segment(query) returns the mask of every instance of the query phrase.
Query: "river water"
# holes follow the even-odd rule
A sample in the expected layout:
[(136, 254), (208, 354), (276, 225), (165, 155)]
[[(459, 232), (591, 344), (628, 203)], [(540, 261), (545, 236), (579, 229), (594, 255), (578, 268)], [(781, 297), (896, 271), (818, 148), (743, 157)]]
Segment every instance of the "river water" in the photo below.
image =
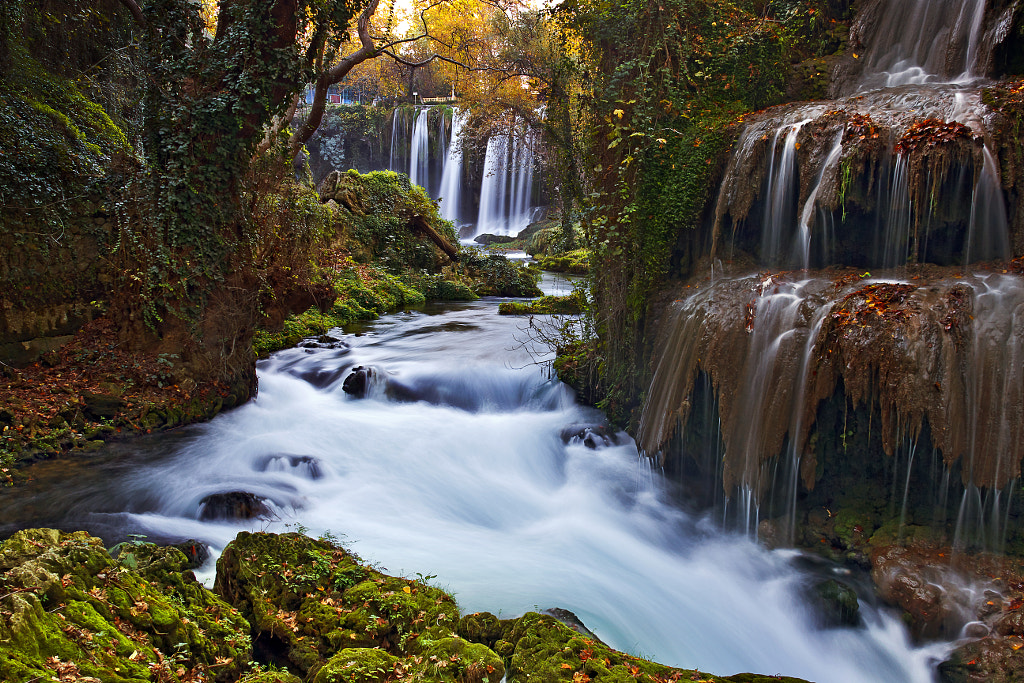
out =
[[(538, 607), (570, 609), (611, 646), (662, 662), (726, 675), (743, 671), (793, 675), (824, 683), (878, 680), (927, 682), (946, 645), (914, 648), (896, 616), (862, 603), (866, 626), (856, 629), (821, 629), (800, 596), (812, 575), (795, 551), (768, 551), (745, 538), (722, 534), (708, 520), (679, 510), (627, 436), (595, 449), (569, 437), (573, 426), (600, 423), (602, 414), (577, 404), (570, 389), (547, 376), (547, 349), (530, 342), (524, 318), (498, 316), (495, 299), (393, 314), (342, 337), (336, 348), (298, 348), (280, 352), (259, 366), (259, 398), (204, 425), (115, 445), (94, 457), (41, 464), (34, 469), (35, 483), (0, 497), (0, 533), (31, 524), (85, 528), (113, 543), (134, 532), (156, 539), (198, 538), (218, 551), (241, 529), (281, 531), (304, 526), (312, 536), (330, 531), (366, 560), (401, 575), (431, 574), (467, 611), (488, 610), (507, 618)], [(202, 499), (211, 493), (246, 490), (266, 500), (274, 512), (271, 520), (200, 521)], [(372, 366), (377, 371), (367, 398), (355, 399), (341, 390), (351, 367)]]

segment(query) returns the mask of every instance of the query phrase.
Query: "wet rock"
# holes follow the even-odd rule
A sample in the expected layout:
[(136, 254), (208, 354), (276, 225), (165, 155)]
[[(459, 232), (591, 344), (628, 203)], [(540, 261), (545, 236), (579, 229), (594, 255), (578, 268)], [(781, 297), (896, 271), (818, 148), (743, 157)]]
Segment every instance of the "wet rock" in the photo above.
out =
[(375, 370), (371, 367), (363, 366), (357, 366), (352, 371), (350, 375), (344, 380), (342, 388), (345, 393), (357, 398), (365, 398), (375, 374)]
[(871, 555), (872, 567), (871, 575), (880, 597), (886, 602), (904, 609), (911, 634), (918, 639), (944, 638), (953, 639), (958, 638), (964, 625), (977, 619), (979, 612), (983, 611), (982, 592), (991, 581), (980, 568), (985, 567), (994, 575), (996, 565), (983, 564), (984, 558), (959, 558), (957, 565), (951, 565), (948, 550), (930, 546), (893, 546), (876, 548)]
[(274, 454), (265, 457), (256, 463), (256, 470), (261, 471), (290, 471), (312, 480), (321, 479), (323, 472), (320, 460), (312, 456), (283, 454)]
[(994, 629), (999, 635), (1006, 636), (1013, 635), (1024, 636), (1024, 611), (1019, 609), (1012, 611), (1008, 611), (997, 618), (994, 624)]
[(574, 631), (598, 643), (605, 644), (593, 632), (588, 629), (580, 618), (572, 611), (561, 608), (550, 608), (542, 611), (542, 613), (553, 617), (560, 622)]
[(199, 519), (204, 521), (215, 520), (240, 520), (271, 517), (272, 512), (265, 502), (252, 493), (241, 491), (228, 492), (212, 494), (205, 497), (200, 501)]
[(929, 568), (918, 563), (906, 553), (904, 548), (892, 546), (873, 556), (872, 576), (883, 600), (903, 609), (907, 616), (912, 634), (917, 638), (956, 637), (945, 625), (947, 609), (943, 602), (943, 589), (934, 582)]
[(1024, 641), (1018, 638), (1012, 639), (996, 639), (986, 638), (962, 646), (956, 649), (947, 660), (938, 666), (939, 680), (943, 683), (1010, 683), (1024, 680)]
[(808, 596), (809, 602), (814, 609), (820, 624), (825, 627), (855, 627), (861, 624), (857, 592), (847, 584), (833, 579), (817, 582), (810, 590)]
[(619, 438), (615, 430), (607, 425), (602, 424), (582, 425), (578, 424), (565, 427), (560, 434), (563, 443), (580, 443), (590, 449), (595, 449), (619, 444)]
[(177, 543), (171, 545), (178, 550), (186, 557), (188, 563), (183, 566), (188, 569), (197, 569), (206, 563), (210, 558), (210, 549), (208, 545), (200, 541), (193, 539), (188, 539)]
[(319, 389), (323, 389), (333, 385), (348, 371), (348, 367), (342, 367), (326, 369), (320, 368), (296, 370), (291, 371), (291, 373), (306, 382)]
[(344, 341), (336, 337), (329, 335), (322, 335), (316, 338), (307, 338), (296, 345), (300, 348), (315, 349), (319, 348), (324, 349), (338, 349), (349, 350), (349, 345)]

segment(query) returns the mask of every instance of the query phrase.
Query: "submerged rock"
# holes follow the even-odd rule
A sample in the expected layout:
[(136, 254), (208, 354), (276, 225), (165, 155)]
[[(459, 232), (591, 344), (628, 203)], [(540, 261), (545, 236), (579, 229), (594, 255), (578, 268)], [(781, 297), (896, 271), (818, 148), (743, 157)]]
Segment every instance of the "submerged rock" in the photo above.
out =
[(829, 579), (818, 583), (811, 588), (809, 599), (822, 625), (826, 627), (855, 627), (861, 624), (857, 592), (847, 584), (833, 579)]
[(372, 384), (376, 372), (372, 367), (362, 366), (355, 367), (344, 381), (342, 387), (345, 393), (356, 398), (365, 398)]
[(566, 427), (561, 430), (560, 436), (563, 443), (579, 443), (591, 449), (595, 449), (619, 444), (619, 437), (617, 432), (609, 426), (604, 424), (588, 425), (581, 425), (577, 424)]
[(215, 520), (240, 520), (271, 517), (273, 513), (264, 500), (249, 492), (241, 491), (232, 491), (230, 492), (212, 494), (203, 498), (200, 503), (199, 519), (204, 521)]

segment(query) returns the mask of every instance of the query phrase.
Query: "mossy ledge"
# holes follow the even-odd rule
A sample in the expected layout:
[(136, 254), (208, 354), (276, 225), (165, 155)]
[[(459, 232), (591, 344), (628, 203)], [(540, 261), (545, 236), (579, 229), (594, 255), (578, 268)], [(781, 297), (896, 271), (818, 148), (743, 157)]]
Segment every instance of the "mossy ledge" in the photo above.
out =
[(549, 616), (529, 612), (520, 618), (501, 620), (489, 613), (461, 614), (451, 595), (422, 581), (385, 575), (329, 539), (313, 539), (300, 534), (240, 533), (219, 558), (214, 591), (197, 583), (185, 555), (177, 548), (130, 541), (109, 551), (85, 532), (63, 533), (49, 528), (19, 531), (0, 545), (0, 640), (0, 679), (135, 682), (243, 681), (247, 683), (379, 683), (398, 681), (453, 683), (543, 682), (664, 683), (679, 681), (801, 682), (795, 678), (748, 674), (720, 677), (698, 671), (667, 667), (619, 652)]

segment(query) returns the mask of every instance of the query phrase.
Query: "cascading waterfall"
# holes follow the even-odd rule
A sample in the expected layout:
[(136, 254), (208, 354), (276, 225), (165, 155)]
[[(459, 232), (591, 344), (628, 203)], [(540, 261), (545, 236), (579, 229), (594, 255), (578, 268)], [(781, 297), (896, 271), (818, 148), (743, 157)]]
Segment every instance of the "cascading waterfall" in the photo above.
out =
[[(639, 446), (675, 472), (691, 471), (675, 461), (691, 449), (698, 474), (726, 495), (721, 510), (730, 523), (750, 533), (770, 517), (782, 524), (784, 538), (792, 538), (798, 490), (822, 502), (829, 499), (816, 468), (841, 468), (822, 442), (841, 408), (840, 447), (845, 450), (848, 437), (885, 453), (884, 493), (900, 523), (922, 523), (923, 509), (934, 510), (934, 524), (956, 523), (956, 545), (1000, 549), (1006, 529), (1010, 498), (1024, 453), (1016, 427), (1024, 422), (1024, 399), (1020, 395), (1024, 307), (1019, 275), (961, 272), (974, 262), (1010, 258), (1009, 228), (998, 160), (986, 143), (988, 112), (976, 86), (993, 46), (983, 27), (984, 0), (870, 0), (862, 6), (853, 32), (866, 44), (852, 77), (840, 68), (833, 86), (842, 99), (779, 106), (747, 119), (725, 173), (714, 212), (711, 258), (731, 258), (738, 250), (767, 268), (802, 268), (801, 276), (721, 274), (670, 304), (638, 435)], [(855, 434), (846, 424), (847, 412), (856, 410), (876, 436)], [(809, 269), (845, 265), (857, 268), (856, 274), (815, 273)], [(928, 278), (905, 269), (928, 263), (955, 270), (933, 270)], [(880, 269), (895, 269), (882, 280), (869, 279)], [(705, 453), (718, 453), (716, 466)], [(696, 419), (694, 435), (684, 431)]]
[(964, 251), (965, 263), (994, 258), (1005, 258), (1010, 254), (1009, 237), (1009, 228), (1004, 205), (997, 164), (990, 150), (985, 146), (982, 151), (983, 155), (983, 167), (972, 195), (970, 219)]
[(446, 153), (438, 195), (441, 200), (440, 211), (443, 218), (455, 222), (459, 220), (461, 216), (460, 209), (463, 166), (462, 131), (465, 124), (470, 114), (468, 110), (454, 109), (451, 127), (451, 140)]
[(534, 159), (532, 135), (494, 134), (488, 140), (478, 216), (475, 230), (476, 234), (488, 233), (503, 235), (514, 235), (526, 227), (533, 218), (534, 211), (532, 204)]
[[(797, 173), (796, 154), (797, 140), (800, 130), (811, 119), (805, 119), (797, 123), (780, 127), (776, 130), (769, 156), (769, 167), (766, 185), (766, 197), (764, 213), (764, 228), (761, 239), (761, 255), (765, 262), (777, 264), (783, 256), (783, 244), (785, 240), (783, 226), (791, 225), (796, 215), (796, 197), (794, 193), (798, 186), (795, 180)], [(779, 140), (785, 134), (781, 147), (777, 152)]]
[[(411, 182), (424, 187), (431, 196), (442, 200), (440, 210), (443, 217), (451, 221), (471, 223), (473, 219), (466, 215), (470, 199), (465, 196), (463, 176), (465, 172), (463, 141), (464, 128), (470, 117), (469, 110), (453, 109), (449, 135), (445, 116), (439, 116), (436, 128), (429, 123), (434, 106), (424, 106), (415, 108), (411, 121), (394, 111), (388, 169), (408, 173)], [(496, 133), (488, 139), (481, 180), (479, 202), (472, 235), (487, 233), (506, 235), (515, 234), (526, 227), (534, 218), (537, 209), (534, 203), (534, 135), (518, 126), (510, 133)], [(409, 140), (407, 154), (402, 151), (403, 140)]]
[[(791, 535), (798, 486), (822, 488), (815, 467), (828, 464), (829, 451), (816, 443), (819, 437), (835, 439), (821, 406), (842, 386), (849, 406), (873, 404), (879, 414), (874, 429), (888, 455), (884, 499), (905, 520), (910, 496), (921, 511), (916, 524), (946, 523), (946, 502), (935, 502), (948, 491), (950, 467), (967, 487), (957, 511), (956, 543), (998, 550), (1003, 542), (1009, 501), (1024, 453), (1024, 284), (1017, 275), (983, 273), (933, 281), (875, 280), (855, 276), (799, 278), (762, 275), (720, 278), (671, 305), (637, 439), (641, 449), (665, 462), (674, 431), (688, 429), (699, 374), (710, 377), (715, 393), (703, 392), (703, 400), (716, 396), (718, 459), (721, 490), (732, 499), (723, 509), (730, 524), (752, 533), (762, 518), (783, 518), (784, 534)], [(941, 451), (940, 467), (918, 453)], [(931, 427), (926, 443), (921, 443), (921, 421), (926, 419)], [(842, 420), (840, 443), (855, 435)], [(979, 486), (982, 481), (988, 491), (967, 495)], [(689, 445), (697, 453), (706, 447), (699, 442)], [(857, 437), (870, 441), (870, 431)], [(771, 498), (768, 510), (760, 502)]]
[(409, 170), (409, 178), (413, 184), (422, 186), (429, 191), (429, 130), (428, 126), (430, 107), (422, 107), (416, 109), (412, 132), (410, 137)]
[(865, 74), (859, 86), (859, 90), (915, 84), (950, 82), (968, 82), (978, 78), (979, 47), (986, 2), (982, 0), (884, 0), (874, 3), (873, 12), (865, 12), (863, 16), (872, 20), (866, 39), (868, 49), (864, 59)]

